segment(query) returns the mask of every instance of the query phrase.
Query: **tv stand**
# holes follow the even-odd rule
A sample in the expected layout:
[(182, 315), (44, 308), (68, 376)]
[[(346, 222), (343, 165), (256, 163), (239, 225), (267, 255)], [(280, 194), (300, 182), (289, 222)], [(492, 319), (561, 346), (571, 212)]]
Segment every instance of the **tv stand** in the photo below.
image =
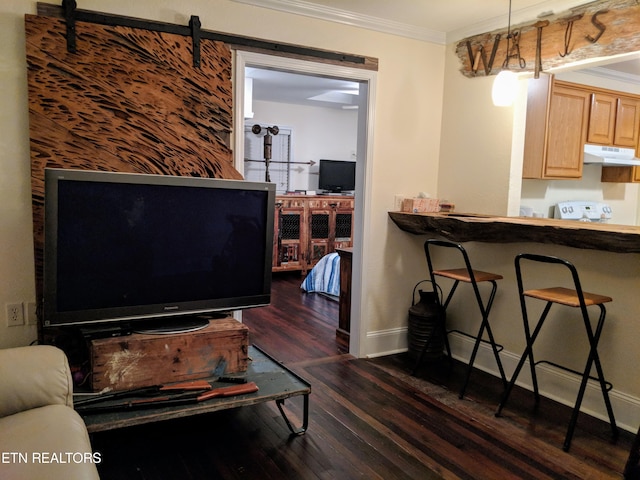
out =
[[(148, 408), (137, 410), (124, 409), (120, 412), (88, 413), (82, 414), (88, 431), (92, 433), (172, 419), (177, 419), (197, 414), (208, 413), (274, 401), (291, 433), (299, 436), (306, 432), (309, 422), (309, 398), (311, 391), (311, 384), (290, 370), (281, 363), (256, 346), (248, 346), (248, 355), (252, 358), (244, 375), (248, 382), (255, 382), (259, 388), (257, 392), (238, 396), (213, 398), (200, 403), (168, 407)], [(302, 411), (301, 426), (294, 426), (289, 419), (285, 410), (285, 400), (302, 396)], [(217, 382), (217, 378), (208, 377), (214, 389), (230, 385)]]
[(83, 338), (87, 341), (95, 339), (126, 336), (131, 334), (132, 332), (129, 322), (116, 322), (114, 323), (84, 326), (79, 327), (79, 331)]
[(197, 331), (206, 328), (209, 324), (210, 320), (225, 318), (229, 315), (222, 314), (218, 316), (214, 315), (190, 315), (170, 317), (163, 317), (142, 321), (136, 322), (132, 329), (134, 333), (153, 335), (167, 335)]
[(108, 388), (113, 391), (126, 390), (154, 385), (187, 381), (210, 376), (214, 373), (218, 375), (246, 372), (248, 359), (248, 327), (228, 316), (223, 319), (208, 321), (206, 327), (195, 331), (165, 335), (137, 333), (124, 337), (92, 339), (88, 343), (91, 371), (89, 388), (95, 392)]
[(317, 195), (324, 196), (354, 196), (354, 192), (352, 191), (324, 191), (326, 192), (321, 192), (317, 193)]

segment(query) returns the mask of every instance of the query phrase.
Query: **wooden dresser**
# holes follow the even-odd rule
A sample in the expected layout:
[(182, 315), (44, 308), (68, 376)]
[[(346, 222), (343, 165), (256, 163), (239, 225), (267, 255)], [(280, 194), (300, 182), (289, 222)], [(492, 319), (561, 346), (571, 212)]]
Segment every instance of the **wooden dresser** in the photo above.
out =
[(320, 258), (338, 248), (351, 247), (353, 239), (353, 223), (354, 197), (339, 195), (281, 195), (276, 197), (272, 272), (298, 270), (304, 274), (317, 263)]

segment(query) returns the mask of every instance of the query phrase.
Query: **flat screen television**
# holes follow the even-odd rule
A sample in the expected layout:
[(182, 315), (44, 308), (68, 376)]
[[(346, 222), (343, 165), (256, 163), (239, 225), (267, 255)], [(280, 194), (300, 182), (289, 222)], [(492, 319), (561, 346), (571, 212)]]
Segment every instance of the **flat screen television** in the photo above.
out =
[(45, 169), (45, 230), (43, 304), (43, 326), (102, 324), (109, 322), (131, 322), (145, 320), (167, 320), (178, 328), (212, 312), (225, 312), (268, 304), (270, 300), (275, 184), (247, 181), (57, 169)]
[(356, 162), (335, 160), (321, 159), (319, 162), (319, 180), (318, 189), (332, 193), (341, 193), (355, 190), (355, 182)]

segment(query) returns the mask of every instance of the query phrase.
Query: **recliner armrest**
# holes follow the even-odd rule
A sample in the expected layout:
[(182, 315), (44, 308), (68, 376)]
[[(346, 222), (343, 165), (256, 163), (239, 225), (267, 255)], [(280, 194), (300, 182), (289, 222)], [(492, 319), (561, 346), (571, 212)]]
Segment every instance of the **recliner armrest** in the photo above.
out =
[(0, 414), (1, 418), (18, 412), (51, 404), (61, 404), (73, 407), (73, 387), (70, 369), (67, 358), (63, 351), (56, 347), (45, 345), (12, 348), (0, 350)]

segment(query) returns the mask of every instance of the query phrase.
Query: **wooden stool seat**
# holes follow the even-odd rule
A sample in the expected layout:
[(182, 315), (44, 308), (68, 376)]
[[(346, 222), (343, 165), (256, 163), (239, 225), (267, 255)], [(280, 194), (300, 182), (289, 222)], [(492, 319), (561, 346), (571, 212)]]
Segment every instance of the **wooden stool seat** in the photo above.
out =
[[(554, 288), (536, 289), (529, 290), (522, 292), (525, 296), (556, 303), (572, 307), (580, 307), (580, 300), (577, 291), (575, 290), (562, 287), (552, 287)], [(597, 305), (613, 301), (611, 297), (585, 292), (583, 292), (584, 301), (586, 306)]]
[[(471, 276), (466, 268), (461, 268), (457, 269), (439, 270), (434, 270), (433, 273), (435, 275), (453, 279), (454, 280), (462, 281), (468, 283), (472, 283)], [(502, 275), (476, 270), (472, 270), (476, 282), (483, 282), (503, 279)]]

